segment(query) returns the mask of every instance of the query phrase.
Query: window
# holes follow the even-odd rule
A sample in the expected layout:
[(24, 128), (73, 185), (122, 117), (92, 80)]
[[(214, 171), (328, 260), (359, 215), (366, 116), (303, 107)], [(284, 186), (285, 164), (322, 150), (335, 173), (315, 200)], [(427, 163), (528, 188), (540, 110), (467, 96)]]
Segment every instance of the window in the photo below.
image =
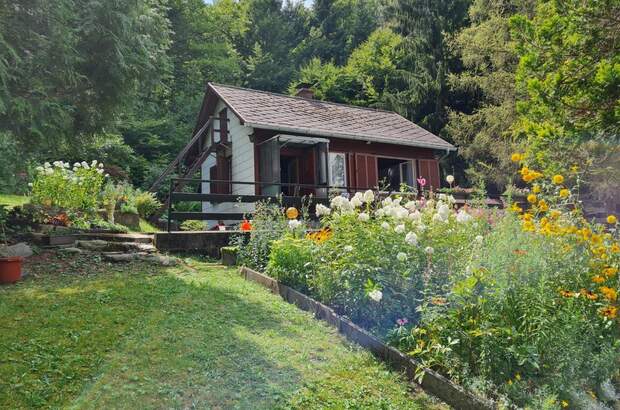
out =
[(345, 187), (347, 183), (346, 160), (345, 154), (343, 153), (329, 152), (329, 185), (333, 187)]
[(414, 183), (415, 179), (414, 162), (411, 160), (379, 157), (378, 160), (378, 170), (380, 185), (381, 187), (386, 188), (392, 191), (399, 191), (401, 184), (405, 184), (411, 187), (415, 187)]

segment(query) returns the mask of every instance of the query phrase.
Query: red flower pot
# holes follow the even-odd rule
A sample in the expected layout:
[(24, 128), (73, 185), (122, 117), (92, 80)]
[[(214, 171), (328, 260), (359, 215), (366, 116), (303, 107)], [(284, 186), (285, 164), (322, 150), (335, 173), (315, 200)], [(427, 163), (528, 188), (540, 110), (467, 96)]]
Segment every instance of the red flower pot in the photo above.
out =
[(23, 260), (23, 257), (6, 257), (4, 258), (0, 258), (0, 284), (4, 284), (15, 283), (21, 279), (21, 268)]

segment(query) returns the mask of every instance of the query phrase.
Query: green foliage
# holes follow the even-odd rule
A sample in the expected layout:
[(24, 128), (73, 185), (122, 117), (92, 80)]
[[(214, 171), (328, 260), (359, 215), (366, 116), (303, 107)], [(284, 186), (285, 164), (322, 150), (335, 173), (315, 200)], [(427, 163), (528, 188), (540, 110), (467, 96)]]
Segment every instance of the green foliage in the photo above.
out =
[(143, 219), (147, 219), (162, 207), (162, 203), (157, 199), (154, 193), (150, 192), (138, 192), (135, 197), (135, 205), (137, 209), (138, 213)]
[(528, 97), (518, 102), (519, 120), (515, 135), (527, 142), (529, 158), (545, 170), (556, 171), (564, 166), (572, 165), (584, 147), (582, 142), (597, 139), (617, 145), (620, 132), (620, 55), (617, 45), (620, 35), (613, 22), (620, 13), (620, 3), (614, 0), (604, 1), (539, 1), (534, 16), (518, 15), (511, 19), (520, 59), (517, 75), (517, 84)]
[(36, 205), (52, 208), (60, 208), (66, 211), (78, 213), (85, 218), (94, 218), (98, 207), (98, 196), (105, 179), (103, 172), (102, 165), (98, 166), (97, 162), (93, 161), (90, 165), (86, 162), (78, 163), (72, 168), (70, 164), (58, 160), (53, 164), (46, 163), (42, 166), (37, 167), (37, 174), (32, 184), (31, 202)]
[(453, 40), (451, 45), (457, 52), (466, 70), (449, 77), (449, 84), (452, 89), (471, 95), (475, 102), (471, 110), (465, 111), (457, 110), (450, 112), (449, 119), (445, 132), (459, 145), (459, 153), (467, 162), (466, 174), (470, 181), (482, 181), (500, 193), (511, 180), (513, 165), (510, 161), (510, 154), (516, 151), (511, 135), (511, 128), (516, 119), (516, 106), (515, 73), (518, 63), (517, 51), (510, 33), (510, 17), (518, 13), (530, 14), (536, 1), (530, 0), (513, 0), (499, 1), (475, 0), (469, 8), (471, 25), (461, 30)]
[(204, 221), (196, 220), (186, 220), (181, 223), (180, 228), (183, 231), (204, 231), (205, 229), (205, 223)]
[(285, 238), (272, 242), (268, 265), (266, 267), (266, 272), (272, 277), (303, 292), (308, 291), (308, 278), (312, 276), (318, 267), (316, 258), (313, 254), (315, 251), (312, 240), (306, 239), (297, 239), (285, 237)]
[(444, 194), (421, 202), (387, 198), (380, 204), (374, 202), (372, 191), (352, 198), (334, 197), (330, 210), (322, 210), (322, 231), (306, 235), (305, 240), (290, 234), (272, 243), (268, 273), (326, 303), (355, 322), (386, 338), (427, 367), (436, 369), (475, 391), (509, 405), (537, 408), (559, 404), (558, 399), (574, 402), (588, 391), (596, 391), (618, 375), (616, 364), (620, 354), (617, 296), (620, 289), (618, 279), (620, 247), (615, 218), (608, 219), (609, 230), (589, 224), (572, 209), (570, 194), (561, 196), (558, 182), (538, 178), (536, 184), (542, 189), (532, 201), (537, 205), (518, 218), (511, 212), (495, 212), (473, 202), (468, 209), (453, 210), (454, 199)]
[(272, 243), (282, 237), (286, 231), (287, 227), (287, 222), (280, 206), (271, 202), (257, 202), (256, 209), (252, 216), (252, 229), (247, 240), (242, 236), (234, 237), (231, 244), (239, 247), (238, 264), (262, 271), (267, 266), (271, 249)]
[(162, 12), (162, 3), (158, 0), (121, 1), (62, 0), (53, 2), (34, 0), (19, 3), (3, 0), (0, 4), (0, 84), (0, 132), (11, 131), (27, 156), (64, 155), (78, 145), (77, 141), (88, 141), (93, 134), (110, 124), (123, 108), (131, 107), (139, 88), (144, 89), (158, 86), (166, 70), (166, 51), (169, 45), (169, 24)]

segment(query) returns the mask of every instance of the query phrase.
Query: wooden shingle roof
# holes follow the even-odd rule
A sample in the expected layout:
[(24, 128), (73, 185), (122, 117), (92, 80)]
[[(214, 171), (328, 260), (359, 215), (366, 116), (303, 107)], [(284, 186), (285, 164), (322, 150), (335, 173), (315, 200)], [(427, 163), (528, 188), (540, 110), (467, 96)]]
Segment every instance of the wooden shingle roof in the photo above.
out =
[(208, 91), (214, 92), (239, 118), (247, 126), (284, 132), (378, 142), (445, 150), (456, 150), (454, 146), (394, 112), (334, 103), (225, 85), (208, 83)]

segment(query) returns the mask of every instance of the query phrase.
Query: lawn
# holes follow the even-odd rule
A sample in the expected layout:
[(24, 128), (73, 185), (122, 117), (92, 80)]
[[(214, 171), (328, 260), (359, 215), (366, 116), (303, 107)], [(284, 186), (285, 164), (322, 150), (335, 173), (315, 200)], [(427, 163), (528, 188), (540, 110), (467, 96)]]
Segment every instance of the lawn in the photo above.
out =
[(180, 267), (161, 268), (143, 264), (109, 265), (92, 256), (64, 257), (49, 253), (37, 256), (25, 266), (30, 275), (20, 284), (0, 288), (0, 314), (3, 328), (0, 346), (0, 408), (66, 407), (89, 408), (287, 408), (393, 408), (404, 409), (443, 408), (364, 351), (346, 342), (331, 328), (255, 284), (244, 281), (236, 271), (190, 259)]
[(19, 206), (29, 202), (30, 198), (26, 196), (19, 195), (5, 194), (0, 194), (0, 205), (6, 205), (10, 208), (17, 206)]

